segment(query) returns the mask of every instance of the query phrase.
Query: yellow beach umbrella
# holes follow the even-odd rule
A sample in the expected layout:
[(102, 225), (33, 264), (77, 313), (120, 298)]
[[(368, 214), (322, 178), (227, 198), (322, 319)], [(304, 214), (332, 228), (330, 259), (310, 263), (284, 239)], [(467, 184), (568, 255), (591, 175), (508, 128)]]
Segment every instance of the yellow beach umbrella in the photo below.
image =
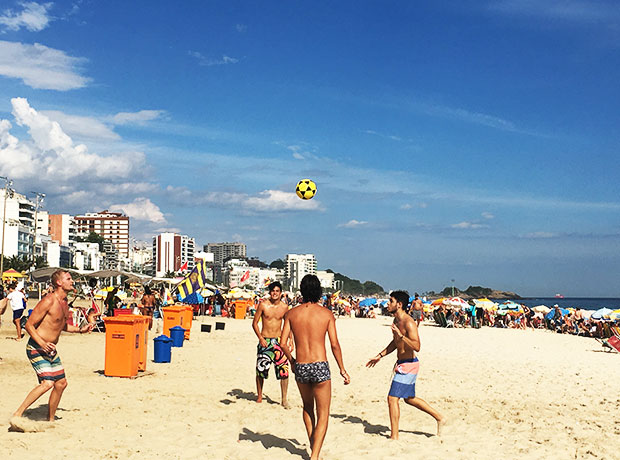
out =
[(10, 279), (23, 278), (26, 276), (21, 273), (13, 269), (5, 270), (2, 274), (2, 279)]

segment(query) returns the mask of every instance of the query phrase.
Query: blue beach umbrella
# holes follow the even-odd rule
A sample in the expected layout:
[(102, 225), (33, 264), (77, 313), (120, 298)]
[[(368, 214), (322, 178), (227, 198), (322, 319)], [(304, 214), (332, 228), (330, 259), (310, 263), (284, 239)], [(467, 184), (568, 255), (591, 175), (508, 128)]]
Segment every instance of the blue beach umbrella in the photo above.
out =
[(203, 303), (204, 299), (198, 292), (194, 292), (181, 300), (184, 303), (192, 305), (195, 304), (199, 304)]
[[(550, 310), (545, 316), (546, 319), (551, 319), (554, 317), (555, 313), (555, 309)], [(570, 313), (571, 312), (567, 309), (560, 308), (561, 315), (564, 316)]]
[(359, 302), (359, 306), (369, 306), (376, 305), (377, 303), (377, 299), (375, 298), (366, 298)]

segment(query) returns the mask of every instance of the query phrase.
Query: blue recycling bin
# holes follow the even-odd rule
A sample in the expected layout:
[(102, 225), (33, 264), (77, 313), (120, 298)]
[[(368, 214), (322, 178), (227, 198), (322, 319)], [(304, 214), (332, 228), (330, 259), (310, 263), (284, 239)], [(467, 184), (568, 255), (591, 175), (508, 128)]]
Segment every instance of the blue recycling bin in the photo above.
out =
[(167, 363), (171, 362), (171, 353), (172, 339), (164, 335), (160, 335), (154, 339), (154, 362), (159, 363)]
[(172, 347), (183, 347), (185, 329), (180, 326), (175, 326), (171, 328), (170, 329), (170, 338), (172, 341)]

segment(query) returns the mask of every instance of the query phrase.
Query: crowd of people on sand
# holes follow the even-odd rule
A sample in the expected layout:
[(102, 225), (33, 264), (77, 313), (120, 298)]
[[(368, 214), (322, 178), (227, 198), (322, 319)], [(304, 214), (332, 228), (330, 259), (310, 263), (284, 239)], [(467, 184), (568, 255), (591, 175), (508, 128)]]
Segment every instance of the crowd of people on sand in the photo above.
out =
[(549, 330), (554, 332), (602, 339), (611, 337), (613, 333), (612, 328), (620, 326), (620, 321), (597, 319), (591, 317), (592, 311), (571, 308), (566, 310), (556, 304), (546, 313), (535, 311), (524, 304), (517, 310), (489, 309), (479, 308), (472, 304), (469, 308), (457, 308), (441, 305), (425, 314), (434, 320), (437, 325), (444, 327), (466, 328), (465, 327), (479, 328), (483, 326), (500, 328)]

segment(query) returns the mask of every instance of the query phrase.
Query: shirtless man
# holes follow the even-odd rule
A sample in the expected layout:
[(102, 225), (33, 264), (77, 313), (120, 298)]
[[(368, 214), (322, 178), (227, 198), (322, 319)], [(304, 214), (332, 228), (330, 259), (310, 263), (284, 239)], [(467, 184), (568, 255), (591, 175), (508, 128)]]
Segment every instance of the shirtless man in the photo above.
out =
[(422, 319), (423, 309), (423, 304), (422, 302), (419, 298), (419, 294), (415, 292), (415, 298), (412, 304), (411, 311), (411, 317), (415, 320), (418, 327)]
[[(325, 349), (325, 334), (329, 337), (332, 352), (335, 358), (345, 385), (350, 383), (350, 378), (344, 367), (341, 350), (337, 336), (334, 316), (330, 310), (318, 304), (322, 292), (319, 279), (314, 275), (307, 275), (302, 279), (300, 288), (303, 298), (303, 303), (287, 312), (284, 318), (284, 327), (282, 332), (283, 348), (284, 352), (292, 364), (298, 386), (303, 402), (303, 411), (302, 416), (308, 435), (311, 446), (311, 460), (317, 460), (327, 431), (331, 398), (331, 377)], [(291, 333), (293, 334), (296, 350), (296, 357), (291, 356), (292, 351), (287, 345)], [(313, 410), (316, 404), (316, 418)]]
[(414, 354), (420, 350), (420, 342), (417, 324), (402, 308), (408, 304), (409, 294), (403, 291), (395, 291), (391, 293), (387, 311), (394, 314), (394, 321), (391, 327), (394, 339), (377, 356), (369, 360), (365, 367), (373, 367), (385, 356), (397, 349), (397, 361), (394, 368), (394, 375), (388, 397), (388, 404), (391, 427), (391, 439), (398, 440), (400, 410), (399, 405), (399, 398), (404, 399), (406, 403), (415, 407), (432, 416), (437, 422), (437, 435), (439, 436), (447, 419), (415, 394), (415, 385), (419, 368), (419, 361)]
[(153, 313), (155, 308), (156, 302), (155, 296), (153, 294), (149, 286), (144, 286), (144, 294), (141, 300), (141, 308), (140, 308), (142, 315), (149, 317), (149, 331), (152, 327), (153, 319)]
[(92, 324), (88, 323), (80, 328), (66, 323), (69, 315), (67, 299), (67, 293), (74, 290), (73, 281), (69, 272), (59, 269), (52, 274), (51, 282), (55, 289), (52, 293), (46, 295), (34, 308), (26, 324), (25, 328), (30, 337), (26, 347), (26, 353), (37, 375), (39, 383), (26, 397), (24, 401), (13, 415), (18, 417), (22, 416), (25, 410), (47, 391), (52, 390), (49, 400), (48, 421), (54, 421), (55, 413), (63, 392), (67, 385), (63, 367), (56, 350), (56, 345), (62, 331), (81, 333), (89, 332), (93, 328)]
[[(280, 283), (276, 281), (269, 284), (268, 288), (270, 296), (268, 300), (261, 300), (253, 319), (252, 327), (258, 338), (256, 372), (257, 403), (262, 403), (264, 379), (268, 378), (268, 375), (272, 362), (275, 366), (276, 379), (280, 381), (282, 400), (282, 407), (290, 409), (287, 397), (289, 370), (289, 364), (280, 344), (280, 340), (282, 333), (282, 324), (284, 315), (288, 310), (288, 306), (281, 300), (282, 294), (282, 288)], [(262, 318), (262, 329), (257, 325)]]

